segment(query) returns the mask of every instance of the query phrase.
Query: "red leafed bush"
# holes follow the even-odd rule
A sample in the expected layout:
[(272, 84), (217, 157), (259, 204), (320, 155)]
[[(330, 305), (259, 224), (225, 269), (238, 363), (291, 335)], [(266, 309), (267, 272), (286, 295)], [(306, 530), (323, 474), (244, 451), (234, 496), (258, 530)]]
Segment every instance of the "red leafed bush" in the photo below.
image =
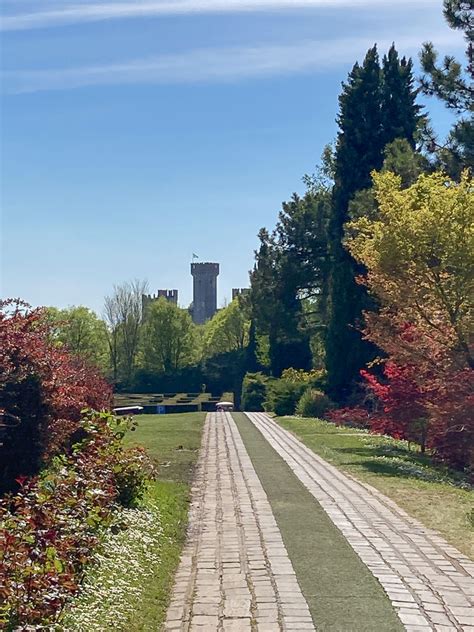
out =
[(0, 302), (0, 406), (7, 414), (8, 427), (1, 428), (0, 457), (0, 493), (18, 488), (15, 481), (21, 475), (32, 476), (54, 455), (68, 450), (79, 437), (79, 423), (82, 409), (106, 410), (111, 406), (111, 388), (95, 368), (88, 366), (78, 358), (55, 346), (52, 340), (51, 332), (41, 309), (30, 309), (25, 303), (11, 300)]
[(382, 410), (371, 418), (370, 429), (375, 432), (418, 443), (424, 453), (426, 448), (431, 449), (435, 456), (450, 466), (462, 470), (468, 470), (474, 466), (474, 411), (473, 374), (470, 368), (439, 372), (423, 370), (423, 365), (398, 365), (389, 360), (384, 367), (383, 381), (367, 371), (361, 371), (362, 376), (366, 379), (368, 388), (381, 404)]
[(370, 427), (371, 420), (368, 411), (361, 406), (359, 407), (347, 407), (330, 410), (326, 413), (328, 419), (337, 425), (353, 427), (366, 429)]
[(371, 430), (397, 438), (420, 443), (423, 452), (426, 446), (426, 440), (429, 430), (429, 421), (430, 417), (427, 405), (430, 389), (426, 382), (417, 379), (420, 373), (418, 367), (411, 365), (400, 366), (390, 361), (385, 364), (383, 373), (385, 380), (382, 384), (376, 377), (367, 371), (360, 371), (371, 391), (382, 404), (382, 414), (375, 416), (371, 423)]
[(446, 377), (443, 381), (438, 383), (434, 395), (429, 403), (429, 408), (432, 421), (432, 435), (429, 440), (430, 446), (441, 460), (457, 469), (468, 470), (474, 475), (474, 386), (472, 369), (467, 368)]
[(78, 423), (85, 438), (73, 448), (72, 455), (54, 457), (49, 467), (37, 477), (20, 480), (21, 488), (15, 495), (5, 496), (0, 502), (0, 629), (26, 629), (26, 626), (46, 625), (55, 621), (67, 598), (75, 592), (81, 579), (84, 567), (90, 559), (97, 544), (102, 529), (110, 525), (116, 504), (121, 501), (127, 504), (135, 503), (144, 490), (146, 481), (152, 474), (152, 467), (141, 449), (124, 450), (121, 441), (128, 423), (105, 414), (91, 413)]

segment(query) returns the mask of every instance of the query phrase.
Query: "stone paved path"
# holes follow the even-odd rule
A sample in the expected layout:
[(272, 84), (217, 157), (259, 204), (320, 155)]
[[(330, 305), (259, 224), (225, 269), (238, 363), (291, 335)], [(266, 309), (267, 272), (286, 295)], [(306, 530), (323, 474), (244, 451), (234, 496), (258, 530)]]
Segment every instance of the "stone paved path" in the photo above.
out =
[(474, 563), (450, 545), (436, 533), (409, 516), (392, 501), (370, 486), (359, 482), (340, 471), (316, 455), (291, 434), (262, 413), (246, 413), (250, 419), (317, 500), (363, 561), (378, 579), (391, 600), (399, 617), (408, 632), (474, 632)]
[(309, 610), (298, 584), (270, 506), (232, 417), (227, 413), (212, 413), (207, 416), (191, 507), (188, 538), (177, 573), (172, 599), (167, 615), (165, 630), (227, 632), (306, 632), (314, 628)]

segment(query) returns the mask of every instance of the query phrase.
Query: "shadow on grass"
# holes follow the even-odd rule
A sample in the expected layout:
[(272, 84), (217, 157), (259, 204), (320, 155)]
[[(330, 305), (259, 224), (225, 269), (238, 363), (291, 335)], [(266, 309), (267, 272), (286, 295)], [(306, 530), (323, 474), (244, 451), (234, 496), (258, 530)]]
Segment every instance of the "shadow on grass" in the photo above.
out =
[(336, 452), (358, 455), (364, 457), (369, 457), (378, 458), (376, 457), (399, 458), (418, 465), (423, 465), (428, 466), (432, 464), (428, 456), (415, 452), (410, 452), (405, 449), (390, 446), (389, 450), (386, 446), (381, 446), (379, 447), (362, 447), (358, 448), (352, 447), (343, 447), (331, 448)]
[(417, 480), (419, 480), (420, 477), (413, 473), (401, 470), (399, 465), (388, 462), (383, 462), (371, 460), (360, 461), (356, 464), (365, 470), (377, 474), (387, 476)]

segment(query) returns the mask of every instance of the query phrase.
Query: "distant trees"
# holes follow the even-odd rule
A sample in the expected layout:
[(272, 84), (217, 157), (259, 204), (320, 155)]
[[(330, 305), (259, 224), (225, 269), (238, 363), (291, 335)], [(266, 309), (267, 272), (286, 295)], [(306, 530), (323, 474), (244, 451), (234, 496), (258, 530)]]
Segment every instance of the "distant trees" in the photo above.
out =
[(203, 355), (207, 357), (236, 350), (242, 350), (247, 347), (249, 340), (249, 336), (250, 322), (248, 312), (248, 306), (245, 305), (245, 297), (237, 297), (227, 306), (218, 311), (215, 315), (209, 322), (205, 324), (203, 334)]
[(107, 350), (107, 336), (105, 324), (93, 311), (83, 306), (74, 306), (63, 310), (52, 307), (46, 308), (44, 316), (50, 326), (52, 339), (57, 343), (66, 347), (69, 351), (105, 371), (108, 367)]
[(190, 364), (198, 362), (199, 358), (198, 347), (199, 343), (196, 328), (187, 310), (182, 309), (162, 297), (148, 306), (142, 329), (141, 340), (141, 364), (145, 369), (155, 371), (159, 373), (170, 373)]
[(140, 329), (142, 321), (142, 296), (147, 292), (148, 286), (147, 281), (132, 280), (114, 286), (113, 294), (105, 298), (104, 313), (107, 331), (110, 359), (114, 382), (121, 378), (127, 383), (131, 382), (133, 370), (138, 351), (140, 336)]

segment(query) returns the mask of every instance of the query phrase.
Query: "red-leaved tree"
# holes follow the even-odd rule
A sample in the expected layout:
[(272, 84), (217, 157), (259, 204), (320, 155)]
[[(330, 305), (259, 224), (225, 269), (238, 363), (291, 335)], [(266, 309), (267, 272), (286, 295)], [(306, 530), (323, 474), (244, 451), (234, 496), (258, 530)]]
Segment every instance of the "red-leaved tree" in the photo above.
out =
[(15, 479), (20, 475), (31, 476), (56, 453), (67, 451), (80, 438), (79, 423), (82, 409), (89, 408), (96, 410), (110, 409), (112, 395), (111, 388), (95, 368), (87, 365), (77, 357), (54, 345), (48, 324), (41, 309), (30, 309), (28, 305), (18, 300), (0, 301), (0, 404), (3, 420), (0, 430), (0, 493), (16, 487)]

